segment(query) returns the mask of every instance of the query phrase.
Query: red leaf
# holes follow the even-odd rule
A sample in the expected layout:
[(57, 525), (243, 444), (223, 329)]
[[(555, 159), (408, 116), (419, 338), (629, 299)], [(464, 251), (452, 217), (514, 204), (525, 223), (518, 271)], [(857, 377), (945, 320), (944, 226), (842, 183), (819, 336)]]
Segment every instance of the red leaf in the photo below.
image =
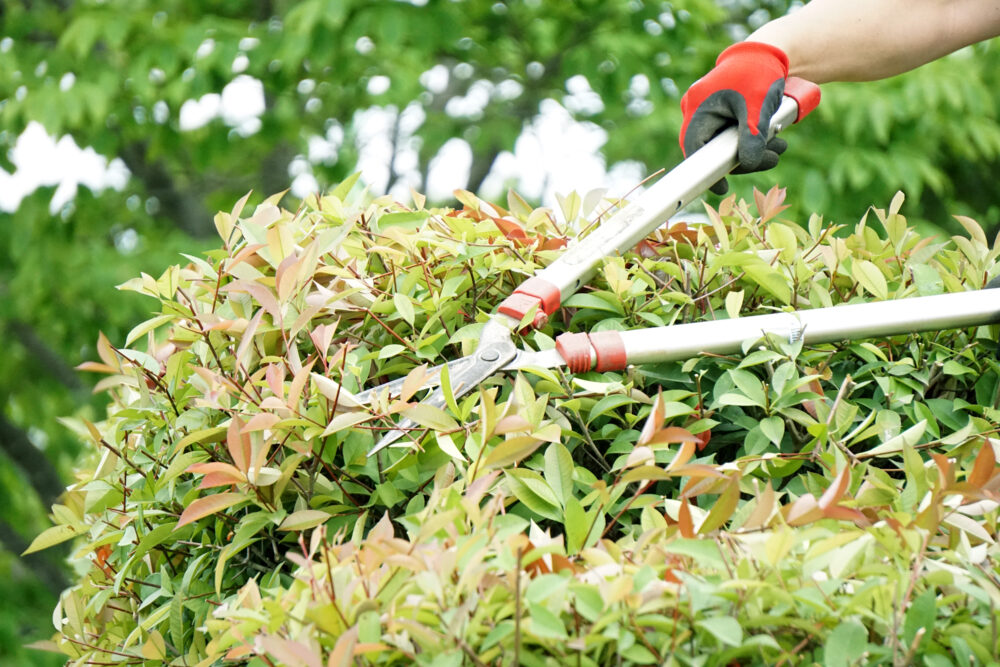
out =
[(679, 530), (683, 538), (693, 538), (695, 535), (690, 509), (687, 499), (682, 499), (680, 508), (678, 514), (678, 518)]
[(849, 467), (845, 466), (840, 472), (818, 501), (818, 505), (823, 511), (836, 505), (845, 492), (850, 480)]
[(240, 493), (226, 492), (199, 498), (192, 502), (181, 515), (175, 528), (176, 529), (244, 501), (247, 497)]
[(507, 239), (512, 241), (517, 245), (522, 246), (528, 244), (530, 239), (526, 233), (524, 227), (514, 221), (494, 216), (493, 221), (501, 232)]
[(567, 239), (564, 237), (556, 237), (554, 238), (546, 238), (539, 246), (539, 250), (557, 250), (566, 247), (567, 243)]
[(967, 482), (973, 487), (977, 489), (982, 489), (992, 476), (997, 467), (996, 462), (995, 453), (992, 444), (986, 439), (977, 456), (972, 470), (967, 477)]
[(257, 414), (249, 420), (241, 430), (241, 435), (260, 430), (268, 429), (272, 427), (281, 420), (279, 416), (272, 413), (266, 413), (262, 412)]
[(265, 375), (268, 386), (273, 394), (280, 399), (284, 397), (284, 385), (285, 369), (283, 365), (271, 363), (266, 368)]
[(686, 464), (690, 460), (694, 453), (695, 449), (695, 444), (690, 441), (684, 442), (681, 448), (667, 467), (667, 471), (671, 471)]
[(248, 470), (251, 454), (251, 444), (250, 435), (242, 433), (245, 424), (237, 415), (233, 415), (230, 426), (227, 432), (227, 447), (235, 467), (244, 473)]
[(654, 401), (652, 409), (648, 416), (636, 445), (644, 445), (650, 442), (655, 434), (660, 430), (660, 426), (663, 422), (665, 418), (665, 402), (660, 391)]
[(697, 243), (698, 234), (697, 230), (688, 228), (687, 224), (682, 222), (672, 224), (664, 235), (665, 238), (672, 239), (678, 241), (685, 242), (693, 246)]
[(952, 463), (946, 455), (942, 454), (931, 454), (939, 470), (940, 475), (939, 480), (941, 486), (941, 490), (945, 491), (951, 488), (954, 483), (954, 472)]
[(797, 526), (813, 522), (823, 517), (823, 512), (819, 507), (815, 497), (811, 494), (807, 493), (799, 498), (790, 505), (785, 508), (787, 511), (786, 520), (790, 525)]
[(670, 426), (655, 432), (645, 444), (660, 444), (683, 443), (698, 443), (698, 437), (692, 434), (686, 429), (680, 427)]
[(824, 516), (827, 518), (852, 521), (867, 525), (871, 523), (863, 513), (855, 509), (837, 506), (824, 510)]
[(700, 433), (695, 436), (697, 440), (697, 449), (699, 452), (705, 449), (705, 448), (710, 442), (712, 433), (711, 429), (709, 429)]
[(242, 479), (235, 479), (229, 475), (223, 473), (213, 472), (205, 475), (198, 487), (200, 489), (205, 489), (223, 487), (230, 487), (234, 484), (240, 481), (245, 481)]
[(783, 204), (786, 194), (786, 189), (775, 186), (765, 195), (755, 188), (754, 191), (754, 198), (756, 206), (762, 222), (766, 222), (776, 216), (781, 212), (790, 206)]
[(659, 254), (653, 244), (648, 240), (641, 240), (635, 248), (635, 253), (644, 258), (656, 258)]
[(194, 464), (188, 467), (184, 472), (199, 474), (208, 474), (213, 473), (230, 475), (239, 481), (244, 478), (241, 472), (233, 465), (223, 462), (206, 462)]

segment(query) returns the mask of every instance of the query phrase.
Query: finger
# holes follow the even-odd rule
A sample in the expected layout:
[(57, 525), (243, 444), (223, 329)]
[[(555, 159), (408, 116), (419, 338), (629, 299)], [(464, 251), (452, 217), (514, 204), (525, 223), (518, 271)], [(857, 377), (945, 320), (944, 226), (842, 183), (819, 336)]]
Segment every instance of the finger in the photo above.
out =
[(752, 168), (748, 168), (741, 164), (736, 167), (732, 172), (734, 174), (743, 174), (767, 170), (773, 168), (778, 164), (780, 155), (787, 150), (787, 142), (781, 138), (773, 137), (766, 145), (761, 155), (760, 160), (756, 166)]
[(710, 191), (717, 195), (725, 195), (729, 189), (728, 181), (724, 178), (714, 184), (710, 187)]
[(766, 142), (764, 136), (757, 134), (753, 134), (747, 129), (741, 126), (738, 148), (738, 165), (739, 173), (747, 173), (757, 171), (766, 151)]

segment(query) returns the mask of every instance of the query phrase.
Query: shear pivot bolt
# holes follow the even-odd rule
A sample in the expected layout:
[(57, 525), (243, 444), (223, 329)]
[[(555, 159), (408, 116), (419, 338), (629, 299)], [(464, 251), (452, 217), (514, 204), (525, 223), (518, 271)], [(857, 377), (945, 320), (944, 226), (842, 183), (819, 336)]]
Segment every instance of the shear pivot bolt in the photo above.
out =
[(487, 362), (493, 362), (498, 360), (500, 356), (496, 350), (488, 350), (480, 353), (480, 359)]

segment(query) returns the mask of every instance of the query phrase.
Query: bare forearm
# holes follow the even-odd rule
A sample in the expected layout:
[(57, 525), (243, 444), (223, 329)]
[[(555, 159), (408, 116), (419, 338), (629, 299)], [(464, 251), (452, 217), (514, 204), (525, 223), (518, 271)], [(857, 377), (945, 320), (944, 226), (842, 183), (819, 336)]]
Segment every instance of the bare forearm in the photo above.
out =
[(834, 81), (859, 81), (881, 79), (910, 70), (962, 47), (1000, 34), (1000, 2), (980, 0), (813, 0), (799, 10), (765, 25), (751, 35), (748, 40), (769, 43), (782, 49), (789, 56), (790, 74), (819, 83)]

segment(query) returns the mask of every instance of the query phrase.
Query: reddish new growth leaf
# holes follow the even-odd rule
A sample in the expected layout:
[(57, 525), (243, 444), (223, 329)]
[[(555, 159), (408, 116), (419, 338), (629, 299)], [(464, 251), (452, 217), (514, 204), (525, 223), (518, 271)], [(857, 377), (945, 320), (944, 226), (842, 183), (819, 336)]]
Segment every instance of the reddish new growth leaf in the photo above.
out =
[(680, 508), (678, 514), (678, 525), (680, 534), (684, 538), (695, 538), (695, 533), (691, 513), (687, 498), (682, 498)]
[(179, 518), (176, 529), (246, 500), (243, 494), (231, 492), (225, 492), (196, 499), (186, 508)]
[(223, 486), (230, 486), (247, 480), (245, 474), (232, 465), (224, 462), (208, 462), (195, 464), (188, 467), (185, 472), (205, 475), (199, 487), (202, 489), (213, 488)]
[(556, 250), (567, 246), (567, 238), (563, 236), (546, 236), (539, 232), (530, 231), (510, 212), (496, 205), (479, 200), (474, 194), (461, 190), (455, 190), (455, 197), (465, 206), (459, 214), (464, 217), (480, 221), (489, 220), (493, 222), (504, 237), (511, 241), (517, 246), (522, 247), (536, 245), (538, 250)]
[[(650, 237), (639, 242), (634, 248), (634, 252), (644, 258), (654, 258), (662, 256), (674, 243), (685, 243), (692, 246), (697, 245), (699, 231), (684, 222), (673, 222), (668, 228), (654, 231)], [(703, 231), (711, 233), (711, 228), (702, 227)]]
[(249, 467), (251, 458), (251, 440), (249, 434), (244, 432), (244, 424), (238, 415), (233, 415), (227, 434), (227, 446), (229, 453), (236, 468), (241, 472), (246, 473)]
[(995, 452), (992, 445), (989, 440), (985, 440), (976, 458), (972, 469), (968, 475), (966, 481), (975, 490), (981, 490), (989, 481), (997, 471)]
[(754, 188), (754, 201), (762, 222), (767, 222), (775, 217), (790, 206), (783, 203), (786, 196), (786, 189), (775, 186), (768, 191), (766, 195)]
[(804, 494), (792, 503), (783, 507), (781, 511), (789, 524), (795, 526), (804, 525), (825, 518), (853, 521), (867, 525), (869, 521), (865, 515), (856, 509), (844, 507), (839, 504), (845, 494), (850, 482), (850, 467), (845, 465), (818, 501), (811, 493)]

